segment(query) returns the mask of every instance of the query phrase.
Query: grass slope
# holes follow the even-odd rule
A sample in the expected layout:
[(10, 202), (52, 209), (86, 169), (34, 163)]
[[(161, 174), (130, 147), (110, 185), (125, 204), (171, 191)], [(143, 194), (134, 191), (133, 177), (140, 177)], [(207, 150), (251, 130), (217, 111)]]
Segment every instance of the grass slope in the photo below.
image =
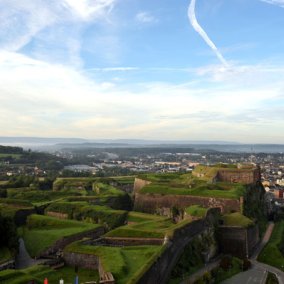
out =
[(252, 220), (238, 212), (234, 212), (236, 213), (227, 214), (222, 217), (223, 221), (224, 221), (224, 225), (229, 226), (238, 226), (247, 228), (248, 227), (253, 225), (254, 223)]
[(265, 263), (278, 268), (283, 271), (284, 271), (284, 257), (280, 250), (278, 249), (278, 245), (279, 245), (282, 239), (282, 235), (284, 234), (284, 221), (275, 224), (275, 226), (271, 237), (269, 242), (268, 243), (261, 252), (258, 258), (258, 261)]
[(65, 251), (81, 253), (86, 254), (93, 254), (99, 256), (102, 262), (102, 264), (105, 270), (111, 272), (116, 280), (116, 283), (121, 284), (125, 284), (136, 283), (137, 279), (142, 276), (144, 272), (153, 262), (162, 251), (163, 250), (162, 246), (144, 246), (122, 247), (112, 247), (96, 246), (84, 245), (80, 242), (76, 242), (66, 247)]
[(27, 226), (19, 229), (19, 233), (23, 238), (25, 242), (26, 247), (28, 251), (31, 256), (35, 256), (46, 249), (54, 244), (59, 239), (83, 232), (91, 230), (99, 227), (98, 225), (75, 221), (67, 220), (62, 220), (55, 218), (46, 216), (36, 215), (30, 215), (27, 220)]

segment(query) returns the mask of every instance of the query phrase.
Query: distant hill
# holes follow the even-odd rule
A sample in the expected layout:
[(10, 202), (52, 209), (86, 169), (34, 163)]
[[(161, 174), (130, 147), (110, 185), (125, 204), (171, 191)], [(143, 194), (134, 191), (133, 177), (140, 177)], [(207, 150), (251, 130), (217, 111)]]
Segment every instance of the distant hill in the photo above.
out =
[(196, 150), (210, 150), (222, 152), (226, 152), (261, 153), (284, 153), (284, 144), (243, 144), (232, 141), (217, 141), (177, 140), (156, 140), (134, 139), (98, 139), (94, 140), (90, 139), (74, 138), (54, 138), (32, 137), (0, 137), (0, 145), (16, 146), (20, 146), (26, 149), (29, 148), (37, 150), (45, 150), (52, 151), (67, 148), (79, 149), (100, 148), (142, 148), (146, 147), (161, 148), (190, 148)]

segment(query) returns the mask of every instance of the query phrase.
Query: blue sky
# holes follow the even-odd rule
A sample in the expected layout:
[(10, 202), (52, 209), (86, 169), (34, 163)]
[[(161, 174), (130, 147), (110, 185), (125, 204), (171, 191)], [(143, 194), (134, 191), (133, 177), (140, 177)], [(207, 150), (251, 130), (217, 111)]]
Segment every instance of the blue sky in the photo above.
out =
[(284, 0), (154, 0), (0, 0), (0, 122), (1, 136), (81, 137), (90, 139), (113, 138), (169, 139), (178, 140), (221, 140), (254, 143), (284, 143), (284, 46)]

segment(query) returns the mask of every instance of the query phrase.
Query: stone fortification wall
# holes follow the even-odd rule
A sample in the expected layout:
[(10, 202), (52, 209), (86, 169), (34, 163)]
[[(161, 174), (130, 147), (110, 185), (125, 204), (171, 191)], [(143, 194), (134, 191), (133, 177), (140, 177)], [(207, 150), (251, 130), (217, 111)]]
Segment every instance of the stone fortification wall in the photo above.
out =
[(140, 191), (143, 187), (149, 184), (151, 184), (151, 182), (149, 181), (137, 178), (135, 178), (134, 185), (134, 190), (133, 188), (134, 193), (136, 193)]
[(89, 254), (84, 254), (69, 252), (64, 252), (64, 254), (63, 258), (65, 262), (68, 266), (75, 267), (80, 267), (88, 269), (96, 270), (99, 269), (99, 257), (95, 255)]
[(249, 257), (252, 253), (255, 247), (259, 241), (259, 229), (257, 225), (247, 228), (231, 226), (219, 226), (219, 241), (221, 253), (222, 252), (226, 254), (231, 254), (240, 258)]
[(49, 211), (47, 211), (46, 214), (48, 216), (55, 217), (61, 219), (68, 219), (68, 214), (64, 213)]
[(256, 169), (240, 170), (234, 169), (230, 170), (226, 169), (227, 170), (219, 170), (216, 177), (217, 181), (221, 181), (235, 183), (239, 183), (250, 184), (255, 183), (260, 180), (260, 169), (258, 168), (254, 168)]
[(136, 193), (135, 195), (134, 210), (153, 214), (159, 212), (170, 212), (170, 210), (160, 210), (163, 208), (171, 208), (175, 206), (183, 208), (193, 205), (199, 205), (206, 208), (220, 208), (222, 213), (239, 212), (241, 209), (241, 201), (236, 199), (215, 198), (184, 195), (171, 195), (149, 194), (142, 194)]
[(137, 283), (140, 284), (150, 284), (157, 283), (162, 284), (167, 283), (172, 270), (179, 258), (183, 252), (185, 247), (192, 241), (194, 237), (206, 232), (216, 221), (214, 215), (221, 210), (215, 209), (209, 210), (205, 219), (197, 220), (181, 228), (176, 230), (172, 238), (168, 243), (166, 248), (163, 252), (145, 274), (141, 276)]
[(69, 252), (64, 252), (63, 258), (65, 262), (68, 266), (85, 268), (86, 269), (97, 270), (99, 271), (100, 281), (99, 283), (103, 283), (114, 284), (115, 280), (110, 272), (105, 271), (100, 259), (98, 256), (91, 254), (85, 254)]
[(139, 238), (121, 237), (104, 237), (94, 241), (90, 241), (86, 242), (86, 244), (95, 245), (101, 245), (101, 244), (109, 246), (129, 246), (148, 245), (162, 245), (164, 241), (164, 239), (156, 238)]
[(105, 232), (104, 228), (103, 227), (99, 227), (99, 228), (80, 233), (65, 237), (57, 241), (50, 247), (40, 254), (40, 257), (48, 256), (48, 255), (56, 253), (59, 250), (63, 250), (64, 248), (65, 247), (71, 243), (82, 239), (83, 238), (97, 238), (104, 234)]

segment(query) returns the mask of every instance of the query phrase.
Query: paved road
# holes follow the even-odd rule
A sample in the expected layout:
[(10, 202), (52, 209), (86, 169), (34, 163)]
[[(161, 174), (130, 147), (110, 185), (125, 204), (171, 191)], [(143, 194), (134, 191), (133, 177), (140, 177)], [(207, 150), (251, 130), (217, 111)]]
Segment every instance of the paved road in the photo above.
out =
[(41, 262), (42, 261), (37, 261), (31, 258), (26, 249), (24, 242), (22, 238), (20, 238), (19, 241), (19, 252), (16, 258), (16, 263), (15, 265), (16, 269), (21, 269), (26, 268), (32, 266)]
[(269, 224), (264, 235), (262, 240), (251, 257), (252, 260), (256, 260), (259, 254), (262, 250), (264, 247), (268, 242), (270, 238), (274, 228), (274, 224), (273, 222), (269, 222)]
[(270, 222), (268, 226), (264, 236), (261, 242), (258, 247), (257, 247), (250, 260), (251, 260), (253, 267), (249, 270), (245, 272), (240, 273), (229, 279), (221, 283), (224, 284), (236, 284), (243, 283), (241, 284), (250, 283), (265, 283), (266, 277), (268, 271), (275, 274), (278, 278), (279, 284), (284, 284), (284, 273), (280, 270), (276, 268), (266, 264), (259, 262), (256, 260), (259, 254), (264, 247), (268, 242), (270, 238), (273, 231), (274, 226), (274, 222)]
[(267, 275), (267, 271), (257, 267), (258, 266), (255, 266), (248, 271), (242, 272), (234, 276), (233, 277), (222, 282), (222, 284), (264, 284), (266, 280)]

